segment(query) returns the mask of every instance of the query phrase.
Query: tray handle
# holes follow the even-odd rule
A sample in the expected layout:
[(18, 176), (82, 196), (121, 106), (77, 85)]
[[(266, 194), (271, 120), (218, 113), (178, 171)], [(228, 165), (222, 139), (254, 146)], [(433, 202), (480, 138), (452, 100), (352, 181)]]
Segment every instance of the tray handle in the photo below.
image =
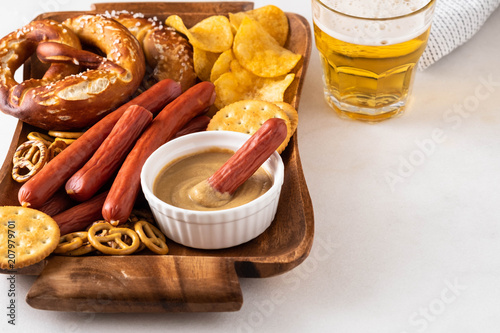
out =
[(102, 256), (80, 258), (52, 257), (46, 267), (28, 292), (26, 299), (27, 303), (34, 308), (47, 310), (110, 313), (135, 312), (197, 312), (236, 311), (241, 308), (243, 300), (238, 278), (232, 261), (208, 257), (146, 256), (115, 257), (111, 262)]

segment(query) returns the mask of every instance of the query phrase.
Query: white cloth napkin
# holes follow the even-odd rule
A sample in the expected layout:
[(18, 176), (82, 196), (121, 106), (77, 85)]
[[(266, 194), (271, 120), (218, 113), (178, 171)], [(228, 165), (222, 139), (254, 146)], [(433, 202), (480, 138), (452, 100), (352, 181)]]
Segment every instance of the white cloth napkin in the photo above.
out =
[(427, 47), (422, 56), (418, 65), (420, 70), (425, 69), (470, 39), (481, 27), (490, 15), (500, 4), (500, 0), (437, 0), (436, 7)]

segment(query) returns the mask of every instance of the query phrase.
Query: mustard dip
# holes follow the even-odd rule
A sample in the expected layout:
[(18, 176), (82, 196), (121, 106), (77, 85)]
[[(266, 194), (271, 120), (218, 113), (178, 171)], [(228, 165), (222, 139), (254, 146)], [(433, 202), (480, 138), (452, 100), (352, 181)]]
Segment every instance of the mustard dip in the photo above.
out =
[[(227, 193), (223, 194), (219, 193), (212, 188), (206, 180), (218, 170), (234, 153), (233, 150), (214, 148), (209, 150), (182, 157), (166, 165), (158, 174), (153, 185), (153, 193), (161, 200), (171, 205), (186, 209), (202, 211), (217, 210), (222, 210), (239, 206), (249, 202), (257, 198), (266, 192), (273, 185), (272, 177), (261, 166), (244, 184), (240, 186), (232, 196)], [(203, 190), (197, 191), (192, 191), (195, 187)], [(204, 182), (206, 186), (196, 186)], [(195, 195), (198, 197), (193, 198), (189, 195)]]

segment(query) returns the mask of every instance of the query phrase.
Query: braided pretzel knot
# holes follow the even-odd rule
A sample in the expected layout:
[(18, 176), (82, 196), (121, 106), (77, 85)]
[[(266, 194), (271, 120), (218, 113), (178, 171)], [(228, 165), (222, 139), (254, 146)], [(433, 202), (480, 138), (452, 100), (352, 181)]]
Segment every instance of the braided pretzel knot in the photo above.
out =
[[(132, 95), (141, 83), (145, 70), (144, 54), (139, 43), (127, 29), (114, 20), (97, 15), (82, 15), (66, 19), (62, 25), (51, 21), (36, 21), (3, 38), (0, 42), (0, 110), (23, 121), (47, 130), (68, 130), (84, 128), (93, 124)], [(51, 67), (42, 80), (28, 80), (18, 85), (13, 76), (15, 71), (34, 51), (37, 46), (37, 54), (41, 61), (50, 63)], [(79, 41), (103, 52), (107, 57), (99, 56), (81, 49)], [(81, 67), (87, 71), (74, 75), (68, 70)], [(66, 39), (70, 39), (74, 43), (69, 43)]]
[[(21, 183), (26, 181), (38, 172), (48, 161), (48, 149), (41, 141), (35, 140), (30, 140), (21, 144), (16, 150), (13, 157), (13, 163), (12, 176), (14, 180)], [(22, 174), (22, 170), (28, 169), (27, 173)]]
[(126, 12), (112, 12), (105, 15), (116, 20), (122, 24), (137, 38), (143, 49), (147, 64), (150, 68), (152, 72), (146, 79), (146, 85), (151, 85), (158, 81), (168, 78), (180, 83), (183, 91), (194, 85), (197, 80), (193, 62), (193, 50), (187, 39), (172, 28), (164, 25), (160, 22), (150, 18), (146, 18), (141, 14), (134, 14)]

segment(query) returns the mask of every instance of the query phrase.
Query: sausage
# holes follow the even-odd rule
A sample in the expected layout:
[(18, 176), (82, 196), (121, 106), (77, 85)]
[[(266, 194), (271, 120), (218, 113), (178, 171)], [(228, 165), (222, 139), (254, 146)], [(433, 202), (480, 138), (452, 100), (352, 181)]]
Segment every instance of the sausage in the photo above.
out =
[(43, 212), (50, 216), (53, 216), (77, 204), (77, 203), (68, 196), (65, 190), (61, 188), (44, 203), (38, 210)]
[(123, 105), (102, 119), (90, 128), (79, 138), (52, 160), (33, 177), (22, 186), (18, 193), (18, 197), (19, 203), (23, 206), (29, 206), (33, 208), (41, 207), (75, 172), (79, 170), (98, 148), (111, 131), (113, 127), (125, 111), (132, 105), (139, 105), (147, 109), (153, 113), (157, 112), (181, 93), (181, 86), (176, 82), (170, 79), (166, 79), (159, 82), (129, 102)]
[(133, 208), (135, 201), (140, 190), (140, 172), (147, 158), (159, 147), (168, 141), (184, 126), (193, 118), (203, 113), (210, 106), (214, 103), (215, 97), (215, 92), (214, 85), (210, 82), (205, 81), (195, 85), (187, 90), (162, 110), (139, 138), (119, 170), (103, 206), (102, 215), (106, 221), (116, 225), (125, 222), (128, 218)]
[(205, 115), (201, 115), (194, 118), (190, 121), (180, 130), (175, 134), (174, 138), (177, 138), (182, 136), (185, 135), (202, 131), (205, 131), (211, 119), (211, 118)]
[(136, 140), (145, 128), (152, 120), (152, 113), (140, 106), (134, 105), (129, 107), (115, 125), (110, 133), (97, 150), (84, 166), (80, 169), (66, 182), (65, 189), (69, 196), (73, 199), (81, 202), (90, 199), (111, 177), (118, 168)]
[(60, 229), (61, 236), (73, 232), (85, 230), (89, 225), (98, 220), (102, 220), (102, 207), (108, 193), (108, 191), (105, 191), (86, 201), (70, 208), (52, 217), (54, 218)]
[(233, 194), (239, 186), (245, 182), (269, 157), (281, 144), (287, 136), (287, 127), (285, 121), (279, 118), (271, 118), (266, 121), (235, 153), (232, 157), (217, 170), (212, 176), (208, 178), (208, 183), (216, 190), (221, 193), (226, 193)]

